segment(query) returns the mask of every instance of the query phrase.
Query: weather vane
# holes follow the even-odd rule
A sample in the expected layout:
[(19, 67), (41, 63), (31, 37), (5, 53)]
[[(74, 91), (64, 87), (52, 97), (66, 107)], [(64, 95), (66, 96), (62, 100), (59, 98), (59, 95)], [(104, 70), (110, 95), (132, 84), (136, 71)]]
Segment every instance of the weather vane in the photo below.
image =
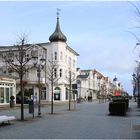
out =
[(57, 18), (59, 18), (60, 13), (58, 13), (62, 10), (58, 8), (57, 9)]

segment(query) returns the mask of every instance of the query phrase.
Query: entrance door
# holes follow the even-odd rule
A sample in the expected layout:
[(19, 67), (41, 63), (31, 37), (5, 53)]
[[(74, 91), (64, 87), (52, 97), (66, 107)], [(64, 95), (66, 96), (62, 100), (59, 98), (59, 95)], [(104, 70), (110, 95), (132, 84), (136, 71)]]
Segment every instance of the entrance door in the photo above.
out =
[(60, 94), (59, 93), (55, 93), (54, 96), (54, 100), (60, 100)]
[(54, 100), (60, 100), (61, 94), (61, 89), (58, 87), (56, 87), (54, 91)]
[(43, 87), (41, 90), (41, 100), (46, 100), (46, 87)]
[(66, 88), (65, 99), (68, 100), (69, 99), (68, 88)]
[(0, 103), (4, 103), (4, 87), (0, 87)]

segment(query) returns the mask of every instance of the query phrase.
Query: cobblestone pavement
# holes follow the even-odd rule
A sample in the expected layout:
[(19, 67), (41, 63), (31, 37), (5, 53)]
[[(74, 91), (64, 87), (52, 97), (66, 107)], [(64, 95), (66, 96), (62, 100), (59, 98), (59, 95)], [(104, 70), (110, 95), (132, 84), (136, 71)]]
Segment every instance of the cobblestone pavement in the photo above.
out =
[(110, 116), (108, 110), (108, 102), (106, 103), (102, 103), (100, 104), (97, 102), (77, 104), (76, 110), (73, 109), (73, 105), (71, 111), (68, 111), (68, 105), (66, 104), (62, 106), (63, 105), (56, 107), (55, 105), (54, 110), (55, 114), (53, 115), (50, 114), (50, 107), (46, 106), (41, 108), (42, 113), (42, 117), (40, 118), (36, 117), (37, 113), (37, 109), (36, 111), (34, 120), (32, 117), (28, 112), (28, 109), (25, 109), (25, 121), (22, 122), (18, 119), (20, 119), (20, 109), (0, 110), (0, 115), (15, 115), (17, 119), (16, 121), (13, 121), (11, 125), (1, 125), (0, 128), (0, 139), (29, 139), (27, 138), (34, 139), (131, 139), (140, 138), (140, 109), (137, 108), (135, 102), (131, 101), (130, 103), (130, 107), (129, 111), (125, 117), (121, 116)]

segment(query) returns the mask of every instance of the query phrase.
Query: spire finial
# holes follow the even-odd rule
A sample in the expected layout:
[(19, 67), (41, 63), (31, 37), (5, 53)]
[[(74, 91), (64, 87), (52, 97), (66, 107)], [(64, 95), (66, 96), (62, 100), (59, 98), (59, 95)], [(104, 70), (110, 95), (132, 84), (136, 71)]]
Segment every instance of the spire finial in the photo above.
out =
[(59, 41), (66, 42), (67, 40), (66, 36), (62, 33), (60, 28), (59, 21), (59, 17), (60, 13), (58, 13), (62, 10), (58, 8), (57, 9), (57, 14), (56, 12), (57, 18), (56, 27), (54, 32), (49, 38), (50, 42), (58, 42)]
[(62, 10), (58, 8), (57, 9), (57, 19), (59, 19), (59, 17), (60, 13), (58, 13)]

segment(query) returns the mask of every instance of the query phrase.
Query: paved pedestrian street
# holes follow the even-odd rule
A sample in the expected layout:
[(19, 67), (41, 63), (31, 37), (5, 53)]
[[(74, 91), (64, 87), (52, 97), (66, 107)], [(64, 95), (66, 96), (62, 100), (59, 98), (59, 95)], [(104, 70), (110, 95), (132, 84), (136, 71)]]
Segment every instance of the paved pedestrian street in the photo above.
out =
[(20, 121), (20, 109), (0, 110), (0, 115), (15, 115), (17, 119), (16, 121), (12, 121), (11, 125), (1, 125), (0, 128), (0, 139), (29, 139), (27, 138), (34, 139), (131, 139), (140, 138), (140, 109), (138, 109), (135, 102), (131, 101), (130, 103), (130, 107), (129, 111), (126, 116), (110, 116), (108, 110), (108, 101), (107, 103), (103, 103), (99, 104), (96, 100), (96, 102), (86, 103), (77, 104), (76, 110), (73, 109), (73, 103), (72, 106), (72, 110), (68, 112), (68, 105), (66, 105), (66, 104), (62, 106), (54, 107), (54, 115), (50, 115), (50, 107), (42, 107), (41, 109), (42, 113), (42, 117), (40, 118), (36, 117), (37, 115), (37, 109), (35, 114), (35, 118), (33, 119), (31, 114), (28, 113), (28, 109), (25, 109), (25, 121)]

